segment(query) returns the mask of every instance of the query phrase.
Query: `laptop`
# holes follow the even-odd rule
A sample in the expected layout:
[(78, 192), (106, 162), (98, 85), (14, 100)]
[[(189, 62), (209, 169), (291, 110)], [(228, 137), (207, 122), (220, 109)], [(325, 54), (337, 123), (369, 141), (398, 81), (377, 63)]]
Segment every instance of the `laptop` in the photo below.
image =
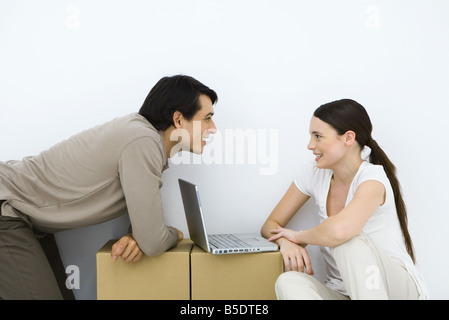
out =
[(198, 186), (182, 179), (178, 179), (189, 232), (191, 240), (202, 249), (213, 254), (222, 254), (251, 253), (277, 251), (278, 245), (267, 240), (260, 235), (255, 233), (241, 234), (215, 234), (211, 235), (207, 234), (205, 222), (201, 205)]

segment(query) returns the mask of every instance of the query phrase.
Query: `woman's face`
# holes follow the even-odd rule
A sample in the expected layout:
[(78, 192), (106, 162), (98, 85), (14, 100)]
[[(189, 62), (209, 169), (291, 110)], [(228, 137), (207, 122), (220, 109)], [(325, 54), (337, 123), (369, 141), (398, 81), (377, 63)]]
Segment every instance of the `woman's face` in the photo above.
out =
[(315, 157), (316, 164), (318, 168), (323, 168), (331, 169), (344, 157), (346, 150), (344, 140), (344, 136), (340, 136), (334, 128), (325, 122), (314, 116), (311, 119), (309, 130), (311, 138), (307, 148), (312, 151)]

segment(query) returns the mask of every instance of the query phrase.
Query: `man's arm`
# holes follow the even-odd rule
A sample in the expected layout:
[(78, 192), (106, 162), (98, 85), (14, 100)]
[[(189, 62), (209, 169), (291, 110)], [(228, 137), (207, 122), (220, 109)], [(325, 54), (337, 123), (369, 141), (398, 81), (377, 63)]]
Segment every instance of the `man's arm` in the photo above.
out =
[[(124, 259), (126, 263), (130, 263), (130, 262), (134, 263), (140, 260), (143, 254), (139, 247), (137, 243), (132, 236), (131, 232), (116, 242), (112, 247), (111, 254), (112, 260), (115, 262), (120, 256)], [(179, 230), (173, 227), (169, 226), (172, 230), (176, 232), (178, 236), (178, 242), (183, 239), (183, 233)]]
[(167, 226), (165, 221), (160, 190), (162, 183), (161, 177), (163, 166), (163, 155), (160, 143), (151, 137), (142, 137), (133, 141), (123, 150), (121, 158), (119, 162), (119, 173), (123, 191), (126, 199), (127, 206), (132, 228), (132, 236), (143, 253), (147, 255), (156, 255), (162, 253), (176, 245), (179, 235), (177, 231)]

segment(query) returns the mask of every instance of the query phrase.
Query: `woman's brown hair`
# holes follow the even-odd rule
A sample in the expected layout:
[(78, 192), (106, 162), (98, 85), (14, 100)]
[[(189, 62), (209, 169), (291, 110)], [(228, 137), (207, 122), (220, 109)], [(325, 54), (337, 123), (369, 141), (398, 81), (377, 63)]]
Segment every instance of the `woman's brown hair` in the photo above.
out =
[(361, 148), (367, 146), (371, 149), (370, 162), (378, 165), (382, 165), (391, 184), (393, 191), (395, 200), (397, 215), (399, 221), (407, 251), (414, 263), (415, 261), (415, 256), (412, 241), (408, 230), (407, 211), (402, 195), (401, 188), (396, 173), (396, 168), (384, 152), (372, 137), (372, 124), (365, 108), (354, 100), (347, 99), (343, 99), (324, 104), (314, 111), (314, 116), (330, 125), (341, 135), (350, 130), (355, 132), (357, 141)]

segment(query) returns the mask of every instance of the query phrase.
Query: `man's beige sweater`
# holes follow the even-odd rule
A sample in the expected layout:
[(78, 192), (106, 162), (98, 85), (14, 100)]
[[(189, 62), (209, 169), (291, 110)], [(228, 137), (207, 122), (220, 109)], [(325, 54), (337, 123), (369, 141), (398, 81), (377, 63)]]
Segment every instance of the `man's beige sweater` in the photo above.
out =
[(111, 121), (75, 135), (36, 156), (27, 157), (20, 161), (0, 162), (0, 200), (6, 200), (2, 206), (2, 214), (6, 216), (19, 217), (29, 222), (39, 231), (53, 232), (96, 224), (115, 218), (128, 212), (131, 223), (133, 235), (141, 250), (148, 255), (159, 254), (174, 246), (177, 241), (177, 234), (165, 225), (160, 189), (162, 185), (161, 174), (168, 164), (162, 136), (145, 118), (137, 114), (131, 114)]

